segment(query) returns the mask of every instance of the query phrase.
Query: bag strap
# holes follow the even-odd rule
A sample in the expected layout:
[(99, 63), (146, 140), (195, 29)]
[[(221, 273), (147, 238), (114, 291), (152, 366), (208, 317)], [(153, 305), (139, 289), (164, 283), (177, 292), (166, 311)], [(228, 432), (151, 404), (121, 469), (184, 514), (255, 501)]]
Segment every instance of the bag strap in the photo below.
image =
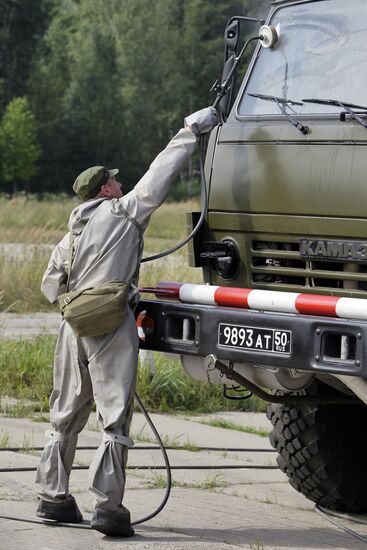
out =
[[(125, 216), (127, 220), (131, 222), (136, 228), (138, 230), (139, 238), (139, 242), (138, 257), (136, 269), (129, 283), (129, 285), (138, 277), (140, 266), (141, 259), (143, 254), (144, 243), (143, 236), (143, 232), (141, 226), (120, 204), (119, 209), (119, 213)], [(70, 233), (69, 241), (68, 260), (68, 274), (66, 286), (66, 292), (70, 291), (69, 290), (69, 285), (70, 279), (71, 269), (73, 258), (73, 249), (75, 237), (71, 231)]]
[(70, 233), (69, 240), (68, 259), (68, 268), (67, 275), (68, 273), (66, 287), (66, 292), (70, 291), (69, 290), (69, 286), (71, 270), (71, 267), (73, 259), (73, 248), (75, 237), (71, 231)]
[(136, 279), (137, 279), (139, 272), (141, 259), (142, 259), (144, 245), (143, 232), (141, 227), (137, 220), (131, 216), (125, 208), (120, 204), (119, 205), (118, 210), (118, 214), (121, 214), (136, 227), (139, 235), (139, 242), (138, 257), (136, 269), (130, 283)]

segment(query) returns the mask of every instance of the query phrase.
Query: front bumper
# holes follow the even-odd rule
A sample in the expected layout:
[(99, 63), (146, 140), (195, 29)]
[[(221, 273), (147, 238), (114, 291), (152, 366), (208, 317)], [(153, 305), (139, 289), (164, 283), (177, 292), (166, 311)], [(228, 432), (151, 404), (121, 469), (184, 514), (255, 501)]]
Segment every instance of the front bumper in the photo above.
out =
[[(297, 314), (268, 312), (225, 307), (206, 306), (156, 300), (141, 300), (137, 306), (136, 317), (143, 311), (154, 321), (154, 331), (139, 343), (141, 348), (171, 353), (204, 357), (214, 353), (219, 360), (263, 366), (271, 368), (297, 369), (319, 373), (340, 374), (367, 377), (367, 321), (350, 320)], [(218, 345), (218, 328), (220, 323), (225, 323), (256, 328), (292, 331), (292, 346), (289, 355), (273, 352), (230, 348)], [(342, 349), (343, 337), (347, 337), (349, 350), (346, 359)]]

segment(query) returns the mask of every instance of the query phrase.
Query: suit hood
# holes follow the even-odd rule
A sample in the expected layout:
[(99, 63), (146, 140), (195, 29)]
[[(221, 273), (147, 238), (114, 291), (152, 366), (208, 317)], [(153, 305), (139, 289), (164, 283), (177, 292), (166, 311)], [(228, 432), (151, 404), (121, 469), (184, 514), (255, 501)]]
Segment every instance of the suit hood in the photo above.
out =
[(106, 198), (99, 198), (91, 200), (85, 202), (73, 209), (70, 215), (68, 224), (68, 228), (71, 233), (75, 235), (80, 235), (84, 229), (88, 222), (99, 206)]

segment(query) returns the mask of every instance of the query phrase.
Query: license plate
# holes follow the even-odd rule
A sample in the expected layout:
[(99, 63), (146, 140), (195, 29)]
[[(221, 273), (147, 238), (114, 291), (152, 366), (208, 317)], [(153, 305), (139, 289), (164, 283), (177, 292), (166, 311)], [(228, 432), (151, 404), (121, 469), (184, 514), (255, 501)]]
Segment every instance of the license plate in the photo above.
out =
[(290, 354), (292, 341), (292, 332), (287, 330), (277, 329), (271, 329), (220, 323), (218, 331), (218, 342), (219, 346), (228, 347), (252, 351), (262, 351), (274, 353)]

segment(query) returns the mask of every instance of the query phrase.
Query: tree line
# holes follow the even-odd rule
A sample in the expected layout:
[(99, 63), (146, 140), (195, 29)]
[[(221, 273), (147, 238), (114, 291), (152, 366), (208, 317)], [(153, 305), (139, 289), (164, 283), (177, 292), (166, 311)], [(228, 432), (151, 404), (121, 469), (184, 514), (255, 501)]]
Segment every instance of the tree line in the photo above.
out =
[(10, 193), (21, 190), (33, 192), (69, 192), (76, 175), (89, 166), (97, 164), (120, 168), (124, 184), (130, 188), (140, 178), (156, 155), (181, 126), (184, 116), (213, 102), (214, 98), (209, 91), (214, 80), (220, 76), (223, 60), (223, 33), (227, 20), (233, 15), (266, 16), (269, 0), (0, 0), (0, 192)]

